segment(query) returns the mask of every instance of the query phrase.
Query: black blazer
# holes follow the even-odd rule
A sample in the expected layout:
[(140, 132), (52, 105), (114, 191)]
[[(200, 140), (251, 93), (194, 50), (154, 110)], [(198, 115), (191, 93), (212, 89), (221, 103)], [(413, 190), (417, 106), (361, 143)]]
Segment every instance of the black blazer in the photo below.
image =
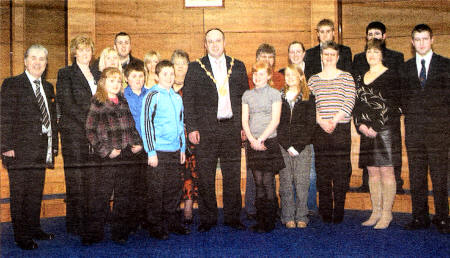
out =
[(300, 152), (304, 149), (306, 145), (311, 144), (314, 133), (316, 123), (315, 98), (311, 93), (309, 100), (303, 102), (299, 96), (292, 112), (292, 119), (291, 116), (291, 111), (290, 106), (285, 97), (284, 92), (282, 95), (282, 105), (280, 121), (277, 131), (277, 137), (280, 145), (286, 150), (292, 146), (299, 152)]
[[(217, 117), (218, 95), (215, 83), (207, 74), (198, 62), (194, 61), (189, 64), (188, 70), (185, 78), (183, 90), (183, 98), (185, 113), (185, 119), (186, 129), (188, 133), (195, 131), (199, 131), (201, 136), (204, 133), (211, 133), (215, 131)], [(241, 99), (244, 92), (249, 88), (247, 75), (245, 66), (240, 60), (234, 59), (234, 65), (229, 80), (230, 97), (233, 114), (234, 129), (239, 130), (242, 128), (241, 123), (241, 110), (242, 106)], [(211, 65), (208, 56), (204, 56), (201, 60), (207, 70), (213, 75)], [(231, 57), (226, 56), (227, 71), (230, 67)]]
[[(322, 70), (321, 60), (320, 53), (320, 44), (314, 47), (307, 50), (304, 58), (305, 64), (305, 75), (307, 80), (313, 75), (321, 72)], [(352, 56), (351, 49), (348, 47), (343, 45), (339, 45), (339, 59), (337, 64), (337, 68), (344, 71), (350, 72), (352, 67)]]
[[(5, 79), (1, 88), (1, 114), (0, 118), (1, 142), (1, 153), (14, 149), (17, 162), (20, 166), (35, 165), (45, 165), (45, 158), (47, 154), (47, 145), (43, 146), (42, 141), (42, 126), (40, 109), (30, 81), (25, 73)], [(53, 85), (43, 79), (42, 84), (47, 100), (51, 123), (52, 133), (52, 144), (54, 155), (58, 150), (58, 138), (56, 120), (56, 111), (54, 89)]]
[[(80, 69), (76, 63), (71, 64), (73, 65), (61, 69), (58, 71), (57, 82), (57, 98), (59, 122), (59, 130), (64, 134), (69, 134), (73, 137), (75, 137), (87, 144), (85, 129), (85, 124), (91, 101), (92, 96), (93, 96), (88, 82)], [(92, 74), (96, 73), (91, 69)]]
[[(382, 63), (391, 70), (399, 71), (398, 70), (404, 62), (404, 57), (403, 53), (402, 53), (385, 48), (383, 51), (383, 59)], [(352, 67), (352, 74), (355, 79), (359, 75), (363, 76), (368, 70), (369, 72), (370, 67), (367, 61), (365, 52), (362, 52), (355, 55), (353, 60)]]
[(418, 134), (423, 133), (432, 140), (438, 143), (447, 140), (443, 135), (448, 134), (450, 126), (450, 60), (437, 54), (433, 53), (428, 72), (426, 83), (423, 90), (420, 84), (418, 74), (418, 69), (415, 57), (411, 58), (400, 69), (402, 84), (402, 109), (405, 115), (405, 124), (408, 134), (408, 127)]

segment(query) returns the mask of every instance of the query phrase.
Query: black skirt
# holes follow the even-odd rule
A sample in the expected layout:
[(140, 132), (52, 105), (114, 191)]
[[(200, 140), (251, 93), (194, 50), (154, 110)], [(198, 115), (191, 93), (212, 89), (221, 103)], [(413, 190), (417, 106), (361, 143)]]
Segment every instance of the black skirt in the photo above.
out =
[(265, 140), (264, 144), (268, 150), (262, 151), (257, 151), (253, 149), (249, 146), (247, 150), (247, 159), (248, 167), (253, 170), (257, 170), (271, 172), (277, 174), (281, 169), (285, 168), (285, 164), (282, 155), (281, 150), (276, 137)]
[(379, 132), (375, 138), (369, 138), (361, 135), (359, 167), (373, 166), (377, 167), (386, 166), (400, 166), (402, 161), (401, 160), (401, 138), (400, 129), (395, 126), (387, 127)]

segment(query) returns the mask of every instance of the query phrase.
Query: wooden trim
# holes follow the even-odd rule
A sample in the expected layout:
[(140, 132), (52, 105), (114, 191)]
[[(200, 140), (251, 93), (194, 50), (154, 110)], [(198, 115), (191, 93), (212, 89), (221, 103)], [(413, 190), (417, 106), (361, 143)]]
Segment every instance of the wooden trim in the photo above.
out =
[(184, 0), (184, 8), (224, 8), (225, 6), (225, 0)]

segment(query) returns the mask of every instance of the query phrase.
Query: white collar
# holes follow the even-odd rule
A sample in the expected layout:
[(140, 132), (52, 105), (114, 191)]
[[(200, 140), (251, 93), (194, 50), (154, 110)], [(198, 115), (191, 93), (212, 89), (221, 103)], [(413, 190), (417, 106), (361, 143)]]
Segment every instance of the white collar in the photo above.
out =
[(34, 81), (37, 80), (39, 80), (41, 83), (42, 85), (42, 82), (41, 77), (37, 78), (33, 77), (28, 71), (29, 70), (25, 70), (25, 72), (28, 78), (32, 85), (34, 85)]
[(421, 60), (424, 59), (427, 65), (428, 67), (428, 65), (431, 61), (432, 55), (433, 55), (433, 51), (431, 50), (429, 51), (428, 52), (428, 53), (423, 56), (419, 54), (416, 51), (416, 63), (421, 64)]
[(208, 54), (208, 57), (211, 64), (215, 63), (214, 64), (218, 61), (222, 62), (220, 63), (224, 63), (226, 64), (225, 54), (223, 53), (219, 58), (215, 58)]

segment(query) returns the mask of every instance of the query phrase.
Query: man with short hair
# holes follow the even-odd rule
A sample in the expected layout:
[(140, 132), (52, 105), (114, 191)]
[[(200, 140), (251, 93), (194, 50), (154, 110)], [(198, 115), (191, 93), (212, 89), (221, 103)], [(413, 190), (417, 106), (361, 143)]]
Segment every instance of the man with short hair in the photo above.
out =
[(405, 140), (408, 157), (412, 205), (412, 221), (405, 225), (405, 229), (410, 230), (424, 229), (429, 227), (430, 223), (428, 201), (428, 168), (433, 188), (435, 215), (432, 221), (440, 233), (446, 234), (450, 232), (448, 215), (449, 211), (447, 184), (450, 117), (450, 60), (433, 52), (432, 48), (433, 36), (431, 28), (425, 24), (418, 24), (412, 31), (412, 44), (415, 50), (415, 56), (409, 60), (401, 67), (402, 95), (402, 109), (405, 115)]
[(1, 88), (1, 111), (0, 120), (1, 142), (1, 154), (3, 165), (7, 168), (10, 184), (10, 207), (15, 243), (24, 250), (31, 250), (39, 247), (33, 240), (52, 240), (55, 235), (44, 232), (40, 225), (40, 215), (46, 167), (53, 167), (55, 156), (58, 150), (55, 98), (53, 86), (42, 77), (47, 65), (48, 50), (41, 45), (33, 45), (26, 50), (24, 61), (25, 65), (25, 72), (20, 75), (5, 79)]
[[(375, 21), (368, 24), (366, 28), (366, 42), (374, 38), (379, 39), (383, 41), (383, 49), (382, 54), (383, 58), (382, 62), (387, 68), (391, 70), (398, 71), (398, 70), (404, 62), (404, 56), (402, 53), (386, 48), (386, 28), (384, 24), (378, 21)], [(352, 71), (354, 78), (361, 76), (363, 77), (366, 72), (369, 71), (369, 65), (367, 61), (365, 51), (355, 55), (352, 66)], [(403, 181), (401, 177), (401, 165), (399, 166), (395, 166), (394, 168), (398, 194), (404, 194), (403, 185)], [(369, 192), (368, 179), (368, 174), (367, 167), (363, 167), (363, 172), (362, 185), (355, 191), (362, 192)], [(400, 121), (398, 121), (398, 125), (395, 131), (401, 138), (401, 134), (400, 127)], [(395, 84), (391, 87), (400, 87), (400, 85), (395, 85)]]
[(198, 228), (199, 233), (208, 231), (217, 224), (218, 211), (215, 190), (216, 167), (219, 158), (223, 181), (223, 202), (224, 224), (238, 230), (242, 230), (246, 228), (240, 221), (240, 214), (242, 205), (240, 187), (241, 141), (241, 99), (244, 91), (248, 89), (248, 80), (245, 66), (241, 61), (225, 55), (225, 35), (218, 27), (207, 31), (205, 35), (205, 47), (207, 51), (207, 55), (189, 64), (183, 87), (183, 98), (185, 110), (185, 123), (189, 141), (196, 145), (195, 149), (198, 168), (199, 208), (200, 224)]
[[(319, 45), (316, 46), (307, 50), (304, 60), (305, 62), (305, 75), (307, 80), (313, 75), (318, 73), (322, 71), (322, 65), (321, 58), (320, 49), (323, 44), (328, 41), (334, 41), (334, 24), (331, 20), (327, 19), (322, 19), (318, 24), (316, 29), (319, 41)], [(337, 65), (338, 69), (349, 72), (351, 71), (352, 59), (352, 55), (351, 50), (349, 47), (339, 44), (339, 57)]]
[[(122, 66), (122, 71), (126, 71), (125, 70), (128, 64), (132, 62), (136, 62), (140, 65), (144, 65), (143, 61), (131, 55), (131, 38), (129, 34), (125, 32), (120, 32), (115, 35), (114, 42), (114, 49), (118, 52), (120, 60), (120, 62)], [(99, 69), (99, 59), (96, 59), (92, 64), (92, 69), (94, 70), (94, 74), (100, 74)]]
[[(275, 48), (273, 46), (266, 43), (262, 43), (258, 48), (256, 52), (256, 61), (263, 61), (269, 64), (272, 69), (272, 75), (271, 79), (273, 83), (272, 87), (276, 88), (276, 89), (280, 90), (285, 86), (285, 82), (283, 74), (275, 70), (275, 66), (276, 54)], [(253, 78), (253, 74), (250, 72), (248, 75), (248, 81), (250, 89), (254, 88)]]

